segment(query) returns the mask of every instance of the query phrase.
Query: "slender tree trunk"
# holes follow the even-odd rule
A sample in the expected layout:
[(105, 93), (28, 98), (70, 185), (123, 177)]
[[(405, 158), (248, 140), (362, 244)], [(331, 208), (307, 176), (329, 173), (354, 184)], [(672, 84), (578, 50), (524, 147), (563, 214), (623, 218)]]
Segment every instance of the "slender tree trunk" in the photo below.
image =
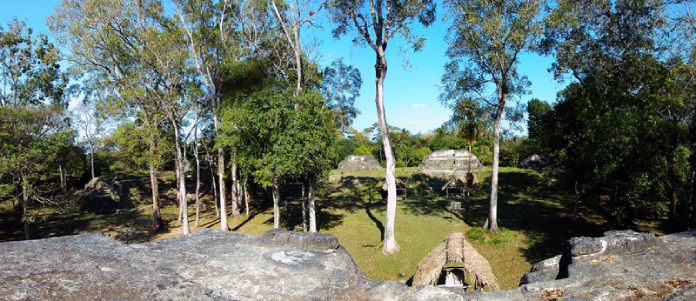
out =
[[(295, 57), (297, 82), (296, 83), (296, 93), (295, 91), (296, 96), (298, 95), (302, 88), (301, 84), (302, 82), (302, 74), (301, 55), (301, 51), (299, 47), (299, 45), (293, 45), (293, 48)], [(294, 31), (297, 38), (299, 35), (299, 29), (293, 27), (293, 31)], [(299, 40), (296, 42), (299, 43)]]
[(695, 224), (696, 226), (696, 222), (694, 218), (694, 214), (696, 210), (696, 202), (693, 201), (694, 187), (694, 179), (696, 176), (696, 171), (692, 171), (689, 198), (688, 204), (690, 204), (690, 209), (688, 213), (688, 219), (687, 228), (690, 230)]
[(307, 188), (307, 199), (309, 215), (309, 232), (312, 233), (316, 233), (317, 231), (317, 225), (315, 207), (315, 201), (313, 191), (313, 187), (312, 182), (309, 182), (309, 184)]
[(94, 147), (92, 143), (89, 143), (90, 151), (90, 157), (91, 173), (92, 179), (95, 178), (95, 174), (94, 159)]
[(220, 218), (220, 212), (218, 204), (219, 204), (218, 189), (217, 191), (216, 178), (213, 170), (213, 166), (211, 164), (211, 180), (213, 193), (214, 199), (214, 206), (216, 214), (216, 217)]
[(272, 195), (274, 210), (274, 229), (279, 229), (280, 227), (280, 219), (279, 204), (280, 198), (279, 185), (278, 181), (274, 179), (273, 181), (272, 188)]
[(171, 120), (173, 125), (175, 134), (175, 168), (177, 169), (179, 177), (178, 182), (179, 188), (180, 208), (180, 212), (182, 219), (183, 230), (183, 234), (186, 235), (190, 234), (190, 229), (188, 219), (188, 213), (186, 193), (185, 179), (186, 175), (185, 174), (184, 157), (182, 152), (182, 148), (179, 133), (179, 125), (175, 120)]
[(500, 146), (500, 127), (506, 101), (507, 93), (503, 92), (499, 92), (499, 103), (495, 118), (493, 133), (494, 137), (492, 170), (491, 183), (491, 190), (489, 204), (489, 212), (487, 226), (489, 232), (498, 232), (497, 217), (498, 191), (499, 158)]
[(239, 186), (237, 174), (237, 165), (236, 161), (232, 160), (231, 165), (231, 187), (232, 209), (232, 216), (235, 217), (240, 215), (239, 208)]
[(245, 208), (245, 213), (248, 218), (249, 215), (249, 210), (250, 212), (249, 203), (249, 194), (247, 186), (247, 183), (246, 178), (243, 182), (243, 186), (242, 186), (244, 198)]
[[(225, 162), (224, 151), (222, 148), (218, 148), (218, 153), (217, 151), (218, 159), (218, 166), (219, 193), (220, 209), (221, 229), (224, 231), (228, 231), (227, 215), (226, 208), (226, 192), (224, 179), (225, 167)], [(213, 123), (215, 128), (215, 132), (219, 134), (219, 127), (217, 115), (213, 113)]]
[(398, 252), (400, 249), (395, 237), (396, 194), (395, 162), (391, 145), (383, 100), (383, 86), (387, 71), (387, 63), (386, 58), (383, 53), (378, 53), (375, 67), (376, 75), (376, 104), (378, 115), (378, 124), (380, 131), (386, 162), (386, 170), (385, 179), (387, 186), (387, 203), (386, 222), (384, 234), (383, 254), (392, 254)]
[(206, 148), (206, 159), (208, 162), (211, 178), (211, 182), (214, 199), (214, 205), (216, 216), (216, 217), (220, 218), (220, 213), (218, 205), (219, 201), (218, 192), (216, 183), (215, 172), (215, 166), (212, 158), (207, 147)]
[(301, 90), (302, 76), (301, 53), (302, 53), (300, 41), (300, 29), (301, 24), (299, 19), (300, 9), (299, 7), (292, 10), (290, 14), (293, 14), (292, 19), (290, 20), (292, 28), (292, 37), (287, 28), (286, 22), (281, 15), (277, 7), (275, 0), (271, 0), (271, 4), (273, 8), (276, 17), (281, 27), (289, 45), (293, 51), (295, 61), (296, 81), (296, 85), (295, 96), (297, 96)]
[(63, 194), (67, 193), (67, 185), (65, 169), (63, 168), (62, 164), (59, 164), (59, 169), (60, 181), (61, 189), (63, 193)]
[(28, 211), (29, 195), (26, 181), (23, 178), (22, 189), (22, 218), (24, 225), (24, 232), (25, 240), (29, 240), (31, 237), (30, 228), (30, 224), (28, 215)]
[(180, 188), (181, 174), (180, 169), (178, 163), (178, 159), (175, 155), (175, 180), (177, 189), (176, 192), (176, 196), (178, 212), (177, 222), (180, 226), (182, 224), (183, 216), (183, 208), (181, 205), (181, 192)]
[(302, 222), (303, 232), (307, 232), (308, 230), (308, 222), (307, 211), (307, 207), (306, 202), (307, 204), (307, 199), (306, 188), (308, 187), (307, 182), (306, 182), (302, 184), (301, 200), (302, 214)]
[(149, 153), (150, 157), (149, 164), (149, 172), (151, 185), (152, 203), (152, 222), (151, 226), (153, 231), (158, 231), (162, 229), (164, 225), (161, 215), (159, 203), (159, 194), (157, 174), (156, 168), (152, 159), (156, 150), (156, 142), (152, 136), (149, 147)]
[(194, 153), (196, 165), (196, 175), (195, 198), (195, 207), (196, 205), (195, 212), (196, 210), (195, 225), (197, 230), (199, 226), (200, 210), (200, 195), (199, 197), (200, 189), (200, 162), (198, 142), (198, 124), (196, 123), (194, 130)]

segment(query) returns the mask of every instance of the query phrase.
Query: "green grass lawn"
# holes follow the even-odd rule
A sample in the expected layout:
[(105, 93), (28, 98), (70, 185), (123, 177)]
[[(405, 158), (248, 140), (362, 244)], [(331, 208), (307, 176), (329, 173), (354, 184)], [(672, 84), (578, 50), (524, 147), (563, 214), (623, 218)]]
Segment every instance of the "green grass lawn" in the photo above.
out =
[[(335, 235), (352, 256), (362, 272), (372, 279), (386, 279), (406, 282), (413, 275), (420, 260), (451, 232), (466, 232), (471, 242), (490, 263), (502, 289), (516, 287), (521, 276), (528, 271), (533, 263), (558, 254), (565, 240), (577, 235), (599, 235), (603, 229), (596, 215), (586, 214), (575, 219), (571, 209), (573, 196), (557, 182), (531, 170), (502, 167), (500, 175), (498, 225), (504, 229), (492, 238), (480, 229), (487, 215), (489, 169), (478, 172), (479, 188), (469, 201), (463, 204), (463, 210), (448, 210), (449, 201), (443, 197), (440, 188), (444, 180), (420, 174), (417, 168), (397, 168), (397, 177), (410, 188), (408, 198), (398, 201), (396, 221), (396, 237), (401, 249), (399, 253), (389, 256), (381, 255), (382, 230), (385, 218), (386, 202), (382, 200), (379, 190), (384, 171), (332, 171), (323, 197), (318, 200), (318, 221), (321, 232)], [(117, 234), (120, 228), (149, 229), (150, 206), (141, 205), (134, 209), (119, 214), (103, 215), (87, 213), (61, 213), (47, 208), (39, 213), (40, 219), (36, 224), (35, 237), (48, 237), (109, 229)], [(231, 228), (242, 233), (261, 234), (272, 228), (272, 207), (265, 209), (254, 209), (249, 217), (241, 216), (229, 219)], [(287, 207), (281, 209), (282, 229), (301, 230), (301, 214), (298, 200), (289, 198)], [(170, 232), (143, 239), (160, 239), (180, 235), (181, 230), (176, 221), (178, 209), (170, 204), (162, 208), (163, 218), (169, 222)], [(9, 226), (8, 210), (0, 210), (0, 235), (3, 240), (21, 239), (21, 226)], [(219, 224), (211, 202), (202, 213), (200, 228), (218, 228)], [(194, 206), (189, 206), (191, 227), (194, 231)]]

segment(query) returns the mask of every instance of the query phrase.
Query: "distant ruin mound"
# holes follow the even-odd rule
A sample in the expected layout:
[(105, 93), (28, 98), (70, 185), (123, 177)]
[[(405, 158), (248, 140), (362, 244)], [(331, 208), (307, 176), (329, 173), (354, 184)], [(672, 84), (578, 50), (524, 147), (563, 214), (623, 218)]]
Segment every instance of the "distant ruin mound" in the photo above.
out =
[(477, 171), (482, 169), (483, 167), (476, 156), (465, 150), (454, 150), (448, 149), (446, 150), (439, 150), (432, 153), (423, 160), (419, 167), (422, 173), (430, 175), (463, 175), (470, 171)]
[(338, 168), (340, 170), (378, 170), (382, 168), (378, 161), (374, 157), (367, 155), (348, 155), (344, 160), (339, 163)]

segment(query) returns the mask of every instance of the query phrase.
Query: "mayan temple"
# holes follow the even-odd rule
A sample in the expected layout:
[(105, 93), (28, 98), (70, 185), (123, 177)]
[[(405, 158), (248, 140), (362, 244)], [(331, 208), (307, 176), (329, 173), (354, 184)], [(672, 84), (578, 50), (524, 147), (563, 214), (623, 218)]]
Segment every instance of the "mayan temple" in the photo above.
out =
[(469, 171), (475, 171), (480, 170), (484, 167), (480, 163), (477, 157), (465, 150), (446, 150), (439, 150), (432, 153), (425, 158), (419, 167), (422, 173), (433, 175), (442, 175), (465, 174)]

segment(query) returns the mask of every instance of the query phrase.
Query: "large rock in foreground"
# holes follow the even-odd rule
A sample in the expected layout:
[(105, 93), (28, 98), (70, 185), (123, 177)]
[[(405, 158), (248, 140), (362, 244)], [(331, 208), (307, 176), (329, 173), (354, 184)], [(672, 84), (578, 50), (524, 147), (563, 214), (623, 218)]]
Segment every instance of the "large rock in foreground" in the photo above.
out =
[[(561, 297), (565, 300), (667, 299), (672, 300), (693, 300), (696, 296), (696, 232), (674, 234), (658, 237), (630, 232), (608, 233), (607, 238), (586, 238), (571, 240), (565, 254), (538, 267), (534, 280), (514, 290), (471, 294), (434, 287), (410, 287), (394, 282), (371, 281), (359, 272), (354, 262), (333, 236), (273, 231), (258, 237), (234, 233), (206, 230), (184, 237), (149, 243), (126, 245), (98, 234), (91, 234), (0, 244), (0, 300), (540, 300)], [(555, 280), (567, 268), (568, 278)]]

